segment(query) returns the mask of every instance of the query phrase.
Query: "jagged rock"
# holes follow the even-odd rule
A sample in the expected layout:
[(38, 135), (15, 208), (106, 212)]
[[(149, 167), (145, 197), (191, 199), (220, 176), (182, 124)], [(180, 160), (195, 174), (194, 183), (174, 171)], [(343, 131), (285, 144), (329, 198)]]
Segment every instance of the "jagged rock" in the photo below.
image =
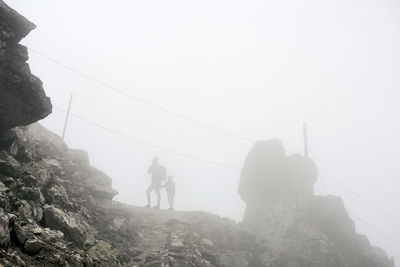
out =
[(251, 205), (261, 203), (270, 203), (278, 201), (282, 196), (287, 186), (287, 182), (285, 154), (282, 143), (277, 138), (272, 140), (264, 141), (259, 141), (255, 143), (252, 149), (247, 156), (241, 172), (241, 177), (239, 187), (239, 194), (246, 204)]
[(254, 232), (259, 243), (264, 242), (267, 248), (258, 258), (263, 266), (292, 266), (327, 267), (350, 266), (354, 267), (393, 266), (386, 255), (377, 257), (371, 245), (360, 238), (356, 233), (354, 223), (349, 216), (340, 198), (331, 196), (321, 197), (314, 196), (313, 187), (317, 174), (315, 164), (309, 159), (301, 155), (285, 156), (282, 144), (277, 140), (256, 142), (256, 143), (246, 159), (242, 172), (239, 192), (247, 205), (244, 218), (244, 226)]
[(0, 182), (0, 193), (7, 191), (8, 189), (5, 185), (4, 183)]
[(21, 186), (16, 194), (22, 199), (27, 200), (31, 200), (38, 203), (43, 204), (45, 203), (45, 199), (39, 187), (29, 187)]
[(58, 230), (52, 230), (48, 228), (40, 228), (42, 232), (38, 233), (38, 231), (34, 232), (35, 228), (31, 231), (35, 234), (41, 234), (40, 235), (43, 239), (45, 241), (49, 243), (53, 243), (62, 242), (64, 237), (64, 233)]
[(88, 250), (88, 255), (92, 258), (96, 259), (100, 262), (105, 266), (111, 266), (109, 267), (115, 266), (119, 266), (119, 262), (117, 258), (116, 253), (110, 244), (102, 240), (100, 240), (93, 246)]
[(21, 226), (19, 222), (15, 222), (17, 223), (14, 223), (13, 228), (16, 238), (19, 243), (20, 244), (24, 244), (27, 239), (29, 238), (28, 234), (25, 229)]
[(0, 132), (3, 132), (13, 127), (21, 125), (27, 125), (45, 117), (51, 112), (51, 107), (50, 100), (45, 94), (41, 82), (38, 78), (31, 74), (29, 67), (26, 62), (28, 58), (27, 48), (17, 43), (36, 27), (30, 22), (8, 6), (2, 1), (0, 1), (0, 96)]
[(43, 247), (43, 243), (35, 238), (33, 239), (27, 240), (24, 244), (24, 251), (29, 255), (33, 255), (38, 254)]
[(10, 240), (10, 236), (9, 221), (9, 217), (5, 214), (4, 213), (2, 209), (0, 209), (0, 246), (6, 246), (9, 244)]
[(58, 185), (54, 185), (49, 188), (47, 188), (46, 193), (46, 198), (48, 199), (49, 203), (53, 204), (64, 205), (69, 202), (68, 196), (64, 187)]
[(114, 198), (118, 193), (118, 191), (108, 186), (97, 185), (93, 185), (91, 189), (91, 192), (94, 197), (97, 198), (110, 200)]
[(112, 179), (106, 174), (98, 169), (94, 167), (89, 165), (86, 165), (81, 167), (81, 172), (85, 175), (84, 178), (86, 183), (90, 186), (94, 185), (111, 187), (112, 183)]
[(63, 232), (65, 236), (65, 238), (75, 243), (79, 246), (83, 246), (86, 238), (86, 234), (85, 229), (80, 223), (78, 219), (64, 212), (60, 209), (53, 206), (45, 206), (44, 211), (44, 219), (47, 226), (55, 230), (59, 230)]
[(202, 241), (204, 244), (210, 247), (212, 247), (214, 244), (211, 240), (204, 238), (203, 237)]
[(6, 176), (17, 177), (18, 177), (20, 171), (20, 167), (21, 167), (20, 163), (11, 156), (5, 151), (3, 150), (4, 151), (0, 151), (0, 174), (2, 174)]
[(43, 216), (43, 210), (41, 206), (33, 205), (32, 206), (32, 215), (33, 219), (37, 222), (40, 222), (42, 220)]
[(4, 185), (11, 189), (15, 188), (17, 184), (16, 183), (14, 179), (15, 178), (10, 177), (6, 177), (2, 179), (4, 184), (6, 184)]
[(62, 168), (60, 162), (55, 159), (43, 159), (44, 164), (47, 165), (50, 170), (56, 175), (61, 175), (62, 171)]
[(88, 153), (86, 151), (78, 149), (69, 149), (68, 152), (68, 154), (71, 158), (74, 163), (80, 164), (84, 164), (88, 165), (90, 164), (89, 159)]

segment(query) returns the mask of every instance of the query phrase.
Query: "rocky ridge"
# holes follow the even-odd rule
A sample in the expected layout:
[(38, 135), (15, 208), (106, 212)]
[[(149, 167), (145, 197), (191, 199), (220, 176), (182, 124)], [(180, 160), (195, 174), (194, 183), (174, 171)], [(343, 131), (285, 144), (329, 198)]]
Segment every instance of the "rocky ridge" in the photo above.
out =
[(275, 267), (393, 267), (394, 263), (388, 258), (383, 250), (371, 246), (366, 237), (356, 233), (355, 227), (340, 198), (331, 196), (312, 196), (312, 207), (296, 209), (285, 205), (270, 205), (257, 207), (257, 213), (244, 223), (238, 223), (203, 212), (185, 212), (156, 210), (130, 206), (111, 200), (117, 192), (112, 188), (111, 177), (91, 166), (87, 155), (84, 151), (68, 148), (59, 137), (36, 123), (30, 126), (13, 128), (0, 141), (8, 146), (0, 152), (0, 265), (7, 266), (174, 266)]
[(86, 153), (80, 150), (68, 149), (58, 136), (50, 132), (37, 123), (26, 127), (18, 127), (8, 132), (0, 142), (9, 146), (0, 152), (0, 219), (0, 264), (7, 266), (255, 266), (258, 259), (256, 255), (262, 250), (252, 234), (241, 226), (232, 221), (202, 212), (169, 212), (129, 206), (111, 200), (117, 192), (111, 187), (111, 179), (106, 174), (91, 166)]

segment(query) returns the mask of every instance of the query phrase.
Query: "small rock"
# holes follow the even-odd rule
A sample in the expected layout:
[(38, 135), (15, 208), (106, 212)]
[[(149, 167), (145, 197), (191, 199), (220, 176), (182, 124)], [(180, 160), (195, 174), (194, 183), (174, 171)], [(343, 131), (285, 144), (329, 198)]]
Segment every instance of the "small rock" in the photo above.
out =
[(4, 183), (0, 182), (0, 192), (4, 192), (8, 190), (8, 189), (5, 185)]
[(43, 229), (39, 227), (35, 228), (34, 228), (30, 231), (34, 234), (38, 234), (37, 235), (42, 233), (43, 231)]
[(31, 240), (27, 240), (24, 245), (24, 249), (27, 254), (32, 255), (38, 254), (43, 247), (43, 243), (36, 239), (29, 239)]
[(203, 237), (202, 242), (208, 246), (212, 247), (214, 244), (211, 240), (204, 238)]
[(3, 179), (3, 182), (8, 188), (13, 189), (15, 188), (17, 184), (14, 179), (14, 178), (11, 177), (7, 177)]
[(59, 175), (62, 173), (62, 168), (60, 162), (55, 159), (43, 159), (44, 163), (52, 170), (54, 174)]
[(8, 245), (8, 244), (10, 241), (10, 234), (9, 223), (9, 219), (7, 215), (5, 214), (4, 213), (2, 209), (0, 209), (0, 245), (3, 246)]
[(69, 202), (68, 196), (64, 187), (56, 185), (53, 185), (53, 186), (49, 188), (45, 191), (46, 195), (46, 197), (50, 203), (54, 204), (58, 204), (61, 205), (67, 203), (65, 202)]
[(179, 252), (183, 250), (184, 248), (184, 244), (182, 240), (177, 240), (173, 242), (170, 245), (170, 250), (172, 251)]
[(32, 205), (32, 214), (33, 218), (36, 222), (40, 222), (42, 220), (43, 216), (43, 209), (39, 206), (34, 205), (33, 207)]
[(0, 151), (0, 173), (4, 175), (14, 177), (18, 177), (19, 173), (20, 163), (12, 157), (8, 155), (6, 151)]
[(28, 235), (25, 230), (18, 222), (14, 223), (13, 228), (14, 231), (17, 239), (20, 244), (24, 244), (27, 239), (28, 239)]
[(48, 226), (52, 229), (59, 230), (65, 234), (65, 238), (73, 242), (79, 246), (83, 246), (86, 238), (86, 231), (84, 227), (79, 223), (78, 219), (69, 214), (64, 212), (60, 209), (53, 206), (45, 205), (44, 219), (47, 226)]
[(93, 246), (89, 249), (87, 253), (93, 258), (97, 258), (99, 260), (104, 264), (107, 264), (104, 266), (111, 266), (118, 262), (116, 253), (110, 244), (102, 240), (100, 240)]

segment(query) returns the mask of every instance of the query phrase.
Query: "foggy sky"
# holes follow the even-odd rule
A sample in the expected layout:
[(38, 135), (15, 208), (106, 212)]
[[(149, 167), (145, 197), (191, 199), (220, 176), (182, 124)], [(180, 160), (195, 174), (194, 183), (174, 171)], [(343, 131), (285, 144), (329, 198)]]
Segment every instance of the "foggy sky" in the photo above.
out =
[[(395, 0), (297, 1), (187, 1), (70, 0), (66, 1), (38, 0), (5, 0), (8, 4), (39, 26), (22, 43), (96, 79), (167, 109), (233, 133), (253, 139), (281, 138), (287, 151), (303, 152), (301, 122), (308, 121), (311, 155), (317, 164), (363, 197), (400, 219), (400, 141), (400, 91), (400, 2)], [(66, 108), (70, 93), (74, 94), (72, 112), (97, 123), (138, 139), (179, 152), (240, 167), (252, 144), (199, 126), (156, 110), (109, 90), (30, 51), (30, 65), (33, 73), (40, 77), (54, 105)], [(176, 208), (180, 210), (204, 210), (240, 221), (245, 207), (237, 194), (239, 171), (187, 159), (130, 141), (71, 118), (66, 137), (68, 146), (88, 150), (92, 164), (113, 177), (113, 187), (120, 191), (117, 200), (136, 205), (145, 205), (145, 190), (150, 180), (146, 172), (153, 156), (158, 156), (175, 180), (177, 187)], [(389, 218), (352, 194), (326, 175), (321, 174), (316, 187), (322, 193), (342, 196), (349, 211), (395, 239), (400, 240), (400, 224)], [(400, 245), (379, 234), (368, 226), (355, 219), (358, 232), (367, 234), (373, 244), (383, 248), (400, 263)], [(53, 114), (40, 123), (61, 135), (65, 115), (55, 109)], [(162, 206), (167, 207), (165, 193)]]

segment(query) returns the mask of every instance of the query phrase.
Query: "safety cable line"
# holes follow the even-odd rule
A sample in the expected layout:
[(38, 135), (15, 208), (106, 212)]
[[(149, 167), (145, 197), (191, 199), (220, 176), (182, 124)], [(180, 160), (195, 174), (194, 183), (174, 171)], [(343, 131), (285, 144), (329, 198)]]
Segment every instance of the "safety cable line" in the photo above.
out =
[(400, 245), (400, 240), (398, 240), (383, 232), (377, 228), (353, 213), (351, 213), (350, 216), (351, 216), (368, 226), (376, 232), (383, 236), (392, 241), (398, 245)]
[[(132, 137), (122, 133), (116, 131), (81, 117), (75, 114), (71, 113), (71, 117), (72, 116), (78, 119), (94, 126), (102, 129), (125, 138), (138, 143), (141, 143), (150, 147), (173, 154), (183, 157), (189, 158), (190, 159), (221, 166), (227, 168), (239, 170), (242, 168), (235, 166), (223, 163), (213, 161), (186, 154), (161, 147)], [(400, 224), (400, 220), (386, 211), (379, 207), (374, 204), (370, 201), (360, 195), (339, 180), (334, 177), (322, 169), (317, 165), (318, 169), (332, 179), (333, 179), (339, 184), (357, 197), (365, 202), (372, 207), (383, 213), (390, 218)], [(67, 112), (66, 110), (56, 106), (53, 107), (65, 113)]]
[[(231, 169), (240, 170), (240, 168), (238, 167), (205, 159), (178, 152), (168, 149), (140, 140), (119, 132), (98, 124), (94, 122), (72, 113), (69, 115), (86, 123), (114, 134), (132, 141), (143, 144), (150, 147), (167, 152), (172, 154), (207, 163)], [(384, 233), (375, 227), (359, 217), (352, 214), (350, 215), (363, 223), (367, 225), (376, 232), (396, 243), (400, 246), (400, 241), (397, 240)], [(54, 108), (65, 113), (68, 112), (64, 109), (53, 105)], [(317, 193), (322, 193), (317, 189), (315, 189)]]
[(187, 121), (226, 135), (249, 142), (254, 143), (255, 140), (223, 130), (203, 122), (175, 112), (158, 105), (152, 103), (147, 100), (133, 95), (123, 90), (116, 88), (93, 77), (85, 73), (67, 65), (34, 49), (29, 48), (29, 50), (42, 57), (54, 63), (91, 81), (103, 87), (116, 92), (129, 98), (135, 101), (148, 106), (154, 109), (182, 119)]
[[(149, 147), (155, 148), (155, 149), (159, 150), (183, 157), (189, 158), (190, 159), (199, 161), (232, 169), (238, 170), (242, 169), (241, 168), (227, 164), (213, 161), (186, 154), (178, 152), (156, 145), (138, 139), (119, 132), (89, 120), (77, 115), (73, 113), (70, 113), (70, 117), (71, 116), (80, 120), (86, 123), (96, 127), (102, 129), (119, 136), (134, 142), (143, 144)], [(68, 112), (64, 109), (53, 105), (54, 108), (65, 113), (67, 113)]]
[[(131, 99), (160, 111), (185, 120), (190, 122), (226, 135), (249, 142), (254, 143), (255, 140), (223, 130), (208, 124), (178, 113), (169, 110), (161, 106), (152, 103), (146, 100), (128, 93), (92, 77), (89, 75), (73, 68), (34, 49), (29, 48), (29, 50), (56, 64), (61, 66), (68, 70), (77, 74), (103, 87), (114, 91)], [(131, 137), (93, 122), (71, 113), (71, 116), (94, 126), (130, 140), (163, 151), (183, 157), (199, 161), (232, 169), (240, 170), (240, 168), (238, 167), (222, 163), (216, 162), (190, 155), (178, 152), (168, 149)], [(400, 224), (400, 220), (375, 205), (348, 187), (325, 171), (320, 168), (319, 169), (324, 173), (335, 180), (339, 184), (355, 195), (359, 198), (367, 203), (371, 206), (380, 211)], [(377, 232), (400, 245), (400, 242), (383, 233), (371, 225), (359, 218), (358, 219), (369, 226)], [(63, 109), (55, 106), (53, 107), (63, 112), (67, 112)], [(285, 151), (291, 154), (295, 154), (296, 153)]]
[(398, 223), (400, 223), (400, 219), (397, 218), (383, 209), (377, 206), (369, 200), (364, 197), (350, 188), (350, 187), (346, 185), (338, 179), (333, 176), (321, 168), (322, 167), (317, 166), (319, 170), (325, 174), (325, 175), (333, 180), (344, 188), (358, 198), (377, 210), (384, 214), (388, 217), (392, 219), (394, 221)]

